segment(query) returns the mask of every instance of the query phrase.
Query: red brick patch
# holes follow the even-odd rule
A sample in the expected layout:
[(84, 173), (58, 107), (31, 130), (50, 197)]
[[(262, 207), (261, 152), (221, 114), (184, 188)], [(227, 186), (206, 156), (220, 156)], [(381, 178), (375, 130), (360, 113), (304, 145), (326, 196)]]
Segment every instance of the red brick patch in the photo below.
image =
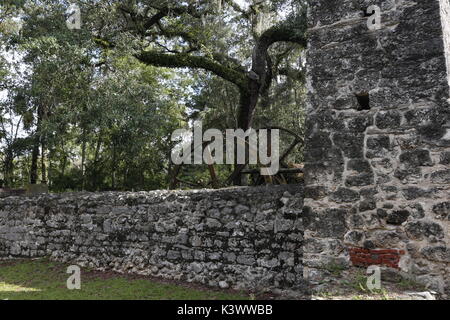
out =
[(348, 248), (349, 253), (351, 262), (354, 266), (358, 266), (367, 267), (373, 265), (382, 265), (394, 268), (399, 269), (398, 263), (399, 263), (401, 255), (405, 254), (405, 250), (389, 249), (381, 249), (377, 250), (375, 249), (353, 248)]

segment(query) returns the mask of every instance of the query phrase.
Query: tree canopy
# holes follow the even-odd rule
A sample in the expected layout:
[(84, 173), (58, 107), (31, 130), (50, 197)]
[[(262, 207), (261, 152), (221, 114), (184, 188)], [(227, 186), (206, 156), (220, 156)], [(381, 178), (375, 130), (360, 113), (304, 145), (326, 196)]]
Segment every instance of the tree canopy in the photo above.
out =
[[(71, 30), (66, 26), (67, 9), (72, 2), (59, 0), (27, 1), (6, 1), (0, 5), (0, 81), (2, 96), (0, 104), (2, 169), (4, 184), (11, 187), (20, 187), (30, 183), (48, 183), (53, 191), (78, 190), (147, 190), (167, 187), (170, 169), (171, 133), (177, 128), (188, 127), (191, 120), (202, 119), (207, 126), (219, 129), (282, 126), (301, 134), (303, 127), (304, 67), (301, 57), (306, 44), (305, 6), (302, 0), (257, 1), (205, 0), (180, 1), (170, 0), (126, 1), (86, 0), (76, 1), (81, 10), (81, 30)], [(202, 170), (195, 169), (187, 179), (193, 181), (207, 179)], [(291, 157), (294, 162), (302, 161), (300, 149)], [(229, 172), (231, 168), (218, 168), (219, 175)]]

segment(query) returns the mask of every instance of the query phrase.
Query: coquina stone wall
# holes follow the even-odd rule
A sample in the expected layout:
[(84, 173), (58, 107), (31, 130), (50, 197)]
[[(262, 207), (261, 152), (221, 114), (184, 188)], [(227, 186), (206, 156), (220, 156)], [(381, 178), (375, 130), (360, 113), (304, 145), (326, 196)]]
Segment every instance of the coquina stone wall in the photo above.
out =
[(301, 215), (303, 196), (303, 186), (290, 186), (191, 191), (164, 191), (129, 193), (81, 193), (27, 197), (11, 197), (0, 199), (0, 257), (40, 257), (49, 256), (56, 260), (94, 268), (144, 274), (173, 279), (196, 282), (214, 286), (256, 290), (266, 290), (274, 288), (300, 288), (304, 285), (303, 280), (302, 256), (303, 230)]
[[(325, 268), (328, 264), (365, 266), (378, 265), (402, 270), (435, 291), (450, 292), (450, 122), (449, 87), (446, 65), (450, 52), (445, 50), (450, 42), (448, 30), (448, 0), (367, 0), (309, 1), (309, 39), (307, 63), (308, 102), (306, 143), (305, 230), (304, 262), (306, 278), (315, 283), (332, 276)], [(381, 29), (369, 30), (366, 9), (371, 5), (377, 5), (381, 10)]]

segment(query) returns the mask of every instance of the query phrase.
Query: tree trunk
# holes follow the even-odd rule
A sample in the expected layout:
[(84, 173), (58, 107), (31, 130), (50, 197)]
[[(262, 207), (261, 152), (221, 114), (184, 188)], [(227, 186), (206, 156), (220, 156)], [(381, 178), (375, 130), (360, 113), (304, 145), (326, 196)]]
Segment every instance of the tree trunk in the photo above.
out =
[(39, 147), (39, 143), (36, 143), (36, 141), (33, 147), (31, 160), (30, 177), (30, 182), (31, 184), (35, 184), (37, 183), (38, 173), (38, 167)]
[[(240, 101), (238, 115), (238, 129), (242, 129), (245, 131), (252, 127), (254, 115), (259, 98), (260, 94), (260, 85), (257, 80), (249, 79), (248, 84), (248, 90), (240, 90)], [(236, 154), (237, 150), (235, 145), (235, 158), (234, 171), (232, 175), (229, 179), (234, 185), (238, 186), (242, 184), (241, 174), (240, 172), (245, 168), (246, 164), (237, 164), (237, 156)]]
[(13, 153), (9, 150), (7, 150), (6, 153), (4, 163), (4, 183), (5, 187), (12, 187), (13, 179), (13, 175), (14, 167), (13, 162), (14, 158)]
[(82, 134), (82, 151), (81, 166), (82, 180), (82, 184), (81, 188), (83, 192), (85, 189), (85, 170), (86, 152), (86, 131), (83, 127)]
[(100, 151), (101, 146), (102, 142), (102, 131), (100, 131), (96, 145), (93, 168), (94, 173), (93, 178), (93, 186), (92, 186), (94, 190), (98, 190), (98, 182), (99, 172), (100, 174), (98, 167)]
[(112, 190), (115, 190), (115, 181), (116, 163), (116, 147), (114, 142), (113, 145), (113, 153), (112, 160), (111, 177), (111, 186)]
[(37, 110), (37, 119), (35, 135), (34, 143), (32, 153), (31, 165), (30, 170), (30, 183), (32, 184), (36, 184), (38, 179), (38, 166), (39, 150), (41, 142), (41, 131), (42, 111), (42, 107), (38, 105)]
[(41, 147), (41, 183), (46, 184), (47, 182), (46, 166), (45, 161), (45, 144), (42, 140)]

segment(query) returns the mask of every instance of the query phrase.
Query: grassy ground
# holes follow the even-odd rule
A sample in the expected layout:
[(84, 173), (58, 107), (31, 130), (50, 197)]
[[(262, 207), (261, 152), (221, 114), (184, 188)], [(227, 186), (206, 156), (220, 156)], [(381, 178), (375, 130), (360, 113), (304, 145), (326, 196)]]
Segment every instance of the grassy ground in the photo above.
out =
[[(74, 299), (97, 300), (202, 300), (238, 300), (261, 299), (279, 299), (283, 297), (268, 294), (264, 296), (255, 296), (248, 293), (229, 290), (213, 290), (202, 285), (190, 284), (183, 282), (169, 281), (143, 276), (124, 275), (111, 272), (100, 272), (81, 268), (81, 290), (68, 290), (65, 283), (70, 275), (66, 273), (68, 265), (54, 262), (44, 259), (28, 260), (0, 260), (0, 299), (43, 300), (70, 300)], [(355, 269), (345, 271), (338, 268), (331, 268), (330, 271), (343, 280), (323, 284), (316, 288), (315, 294), (311, 298), (317, 300), (405, 300), (416, 299), (405, 293), (409, 291), (423, 291), (426, 289), (414, 282), (405, 280), (396, 283), (384, 282), (380, 290), (371, 291), (366, 287), (367, 278), (363, 271)]]
[(67, 290), (66, 283), (69, 276), (66, 272), (68, 265), (52, 262), (45, 259), (26, 260), (0, 261), (0, 299), (41, 300), (61, 300), (84, 299), (106, 300), (115, 299), (125, 300), (129, 299), (138, 300), (175, 300), (179, 299), (194, 300), (243, 300), (251, 298), (248, 294), (230, 291), (216, 291), (196, 285), (173, 283), (142, 276), (131, 276), (112, 273), (103, 273), (81, 269), (81, 290)]
[(424, 292), (428, 290), (422, 285), (411, 280), (404, 279), (393, 281), (381, 281), (381, 288), (372, 290), (367, 287), (367, 276), (365, 270), (356, 268), (345, 270), (333, 267), (328, 270), (341, 279), (333, 282), (323, 284), (317, 287), (313, 299), (320, 300), (422, 300), (423, 297), (408, 294), (412, 292)]

